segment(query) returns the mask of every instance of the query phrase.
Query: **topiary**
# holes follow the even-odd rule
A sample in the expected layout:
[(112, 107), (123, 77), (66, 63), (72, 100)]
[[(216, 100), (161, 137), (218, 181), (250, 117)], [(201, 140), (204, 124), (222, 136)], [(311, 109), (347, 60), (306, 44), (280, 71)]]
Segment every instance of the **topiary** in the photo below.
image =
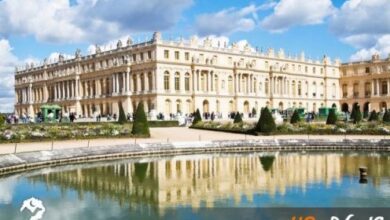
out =
[(386, 108), (384, 115), (383, 114), (383, 119), (382, 119), (384, 123), (390, 123), (390, 113)]
[(355, 106), (354, 104), (353, 114), (353, 118), (351, 113), (351, 119), (353, 119), (353, 121), (355, 124), (359, 123), (362, 119), (362, 114), (360, 110), (360, 107), (357, 103)]
[(133, 127), (132, 128), (132, 132), (130, 132), (134, 135), (139, 135), (148, 136), (149, 138), (150, 134), (149, 127), (145, 112), (144, 109), (143, 104), (142, 102), (138, 104), (134, 117)]
[(329, 109), (329, 113), (327, 119), (326, 124), (331, 125), (332, 125), (336, 124), (337, 120), (336, 109), (332, 108), (333, 109)]
[(199, 109), (197, 109), (194, 115), (194, 118), (192, 124), (195, 125), (197, 123), (202, 121), (202, 119)]
[(125, 115), (123, 107), (121, 103), (120, 102), (118, 103), (119, 107), (119, 115), (118, 122), (119, 124), (123, 124), (127, 122), (126, 115)]
[(253, 107), (252, 110), (252, 117), (255, 117), (257, 114), (256, 108)]
[(293, 124), (297, 123), (301, 121), (301, 119), (299, 115), (299, 112), (296, 110), (294, 110), (293, 114), (290, 120), (290, 123)]
[(242, 123), (243, 121), (240, 113), (238, 111), (235, 115), (234, 119), (234, 123)]
[(260, 117), (255, 129), (258, 132), (267, 133), (271, 133), (276, 130), (276, 125), (271, 113), (268, 109), (267, 107), (263, 109), (262, 109)]
[(378, 121), (379, 119), (379, 115), (378, 114), (374, 109), (370, 114), (368, 121)]

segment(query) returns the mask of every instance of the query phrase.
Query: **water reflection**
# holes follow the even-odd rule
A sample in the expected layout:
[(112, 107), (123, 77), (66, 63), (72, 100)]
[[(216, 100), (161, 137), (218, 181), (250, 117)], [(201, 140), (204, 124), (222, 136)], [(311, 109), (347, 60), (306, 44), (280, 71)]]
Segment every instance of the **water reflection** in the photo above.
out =
[(254, 203), (253, 195), (266, 195), (272, 198), (276, 196), (283, 197), (288, 190), (297, 190), (304, 194), (308, 188), (320, 184), (322, 188), (329, 188), (332, 184), (341, 185), (343, 179), (349, 178), (352, 183), (358, 184), (359, 166), (367, 166), (369, 179), (375, 188), (385, 184), (388, 188), (390, 173), (390, 158), (388, 154), (377, 155), (328, 153), (324, 154), (274, 154), (228, 155), (212, 156), (208, 155), (188, 156), (182, 156), (141, 163), (126, 162), (101, 165), (94, 167), (62, 170), (31, 176), (27, 179), (33, 183), (44, 183), (49, 189), (53, 187), (60, 187), (62, 192), (69, 190), (77, 191), (78, 200), (83, 200), (85, 193), (92, 193), (99, 202), (107, 199), (117, 201), (121, 206), (125, 204), (135, 208), (141, 204), (163, 209), (169, 207), (213, 207), (220, 201), (231, 200), (237, 205), (241, 205), (244, 199), (246, 203)]

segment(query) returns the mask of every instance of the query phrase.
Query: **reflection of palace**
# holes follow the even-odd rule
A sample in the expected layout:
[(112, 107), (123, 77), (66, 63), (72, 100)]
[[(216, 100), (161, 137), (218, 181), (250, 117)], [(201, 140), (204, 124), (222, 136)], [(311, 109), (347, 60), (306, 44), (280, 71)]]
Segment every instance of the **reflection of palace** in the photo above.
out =
[(44, 182), (51, 186), (58, 186), (64, 190), (72, 189), (78, 192), (81, 199), (86, 192), (91, 192), (99, 199), (109, 198), (117, 201), (121, 204), (128, 204), (132, 205), (145, 204), (163, 208), (181, 205), (186, 206), (199, 207), (200, 205), (213, 206), (216, 200), (233, 198), (237, 204), (244, 195), (250, 202), (254, 194), (283, 195), (290, 187), (299, 188), (304, 191), (308, 184), (319, 183), (329, 184), (333, 182), (340, 182), (343, 176), (358, 176), (358, 167), (362, 165), (368, 166), (369, 176), (373, 177), (374, 184), (380, 184), (380, 176), (390, 176), (390, 171), (386, 168), (390, 166), (390, 161), (388, 157), (344, 156), (340, 154), (326, 154), (322, 155), (316, 154), (282, 154), (275, 156), (244, 155), (224, 157), (200, 156), (182, 156), (167, 160), (161, 160), (148, 163), (108, 165), (93, 168), (79, 169), (69, 171), (49, 173), (31, 177), (31, 181), (39, 181)]

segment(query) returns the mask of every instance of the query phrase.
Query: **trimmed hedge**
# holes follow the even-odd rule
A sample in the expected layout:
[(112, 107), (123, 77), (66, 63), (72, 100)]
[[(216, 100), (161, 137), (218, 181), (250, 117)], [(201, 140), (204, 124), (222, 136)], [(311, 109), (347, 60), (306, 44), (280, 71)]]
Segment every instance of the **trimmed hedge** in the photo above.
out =
[(202, 121), (202, 119), (199, 109), (197, 109), (194, 115), (194, 118), (192, 124), (195, 124)]
[(262, 109), (260, 117), (258, 122), (255, 128), (255, 131), (268, 134), (274, 132), (276, 129), (276, 125), (271, 113), (268, 109), (267, 107), (263, 109)]
[(374, 109), (370, 114), (368, 121), (378, 121), (379, 119), (379, 115), (378, 114)]
[(127, 120), (123, 107), (121, 103), (118, 103), (119, 107), (119, 115), (118, 122), (119, 124), (123, 124), (127, 122)]
[(326, 124), (331, 125), (337, 124), (336, 123), (338, 119), (336, 114), (336, 110), (333, 108), (329, 110), (329, 113), (327, 119)]
[(134, 135), (143, 135), (151, 137), (150, 136), (150, 132), (148, 122), (145, 113), (142, 101), (141, 103), (139, 103), (134, 116), (134, 120), (131, 133)]
[(297, 123), (301, 121), (301, 119), (299, 115), (299, 112), (296, 110), (294, 110), (293, 114), (290, 120), (290, 123), (293, 124)]
[(240, 113), (238, 111), (235, 115), (233, 124), (234, 123), (242, 123), (243, 121)]

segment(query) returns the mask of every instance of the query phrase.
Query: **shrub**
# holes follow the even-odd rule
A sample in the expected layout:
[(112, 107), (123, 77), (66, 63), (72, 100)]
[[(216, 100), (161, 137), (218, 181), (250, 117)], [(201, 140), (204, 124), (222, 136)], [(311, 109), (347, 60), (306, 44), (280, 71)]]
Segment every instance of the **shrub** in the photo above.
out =
[(5, 125), (6, 118), (4, 114), (0, 114), (0, 127), (4, 125)]
[(383, 114), (383, 119), (382, 119), (384, 123), (390, 123), (390, 113), (386, 108), (384, 115)]
[(142, 101), (141, 103), (138, 104), (134, 117), (133, 127), (132, 128), (132, 132), (130, 132), (134, 135), (141, 135), (150, 136), (149, 126), (148, 123), (145, 113)]
[(379, 119), (379, 115), (378, 114), (374, 109), (370, 114), (368, 121), (378, 121)]
[(301, 121), (299, 114), (297, 110), (294, 110), (293, 114), (290, 120), (290, 123), (293, 124), (297, 123)]
[(242, 123), (243, 121), (240, 113), (238, 111), (235, 115), (234, 120), (235, 125), (237, 123)]
[(257, 114), (257, 112), (255, 108), (253, 106), (252, 111), (252, 117), (255, 117)]
[(202, 119), (199, 109), (197, 109), (194, 115), (194, 119), (192, 123), (193, 124), (195, 124), (202, 121)]
[(263, 109), (262, 109), (260, 117), (255, 129), (256, 131), (264, 133), (270, 133), (276, 130), (276, 125), (271, 113), (268, 109), (267, 107)]
[(123, 124), (127, 122), (126, 115), (125, 115), (123, 107), (121, 103), (118, 103), (119, 107), (119, 115), (118, 122), (119, 124)]
[(331, 109), (329, 109), (329, 113), (327, 119), (326, 124), (331, 125), (332, 125), (336, 124), (337, 120), (336, 110), (333, 108)]
[(353, 107), (352, 113), (351, 114), (351, 118), (355, 124), (359, 123), (362, 119), (362, 114), (360, 110), (360, 106), (357, 104), (356, 103)]

